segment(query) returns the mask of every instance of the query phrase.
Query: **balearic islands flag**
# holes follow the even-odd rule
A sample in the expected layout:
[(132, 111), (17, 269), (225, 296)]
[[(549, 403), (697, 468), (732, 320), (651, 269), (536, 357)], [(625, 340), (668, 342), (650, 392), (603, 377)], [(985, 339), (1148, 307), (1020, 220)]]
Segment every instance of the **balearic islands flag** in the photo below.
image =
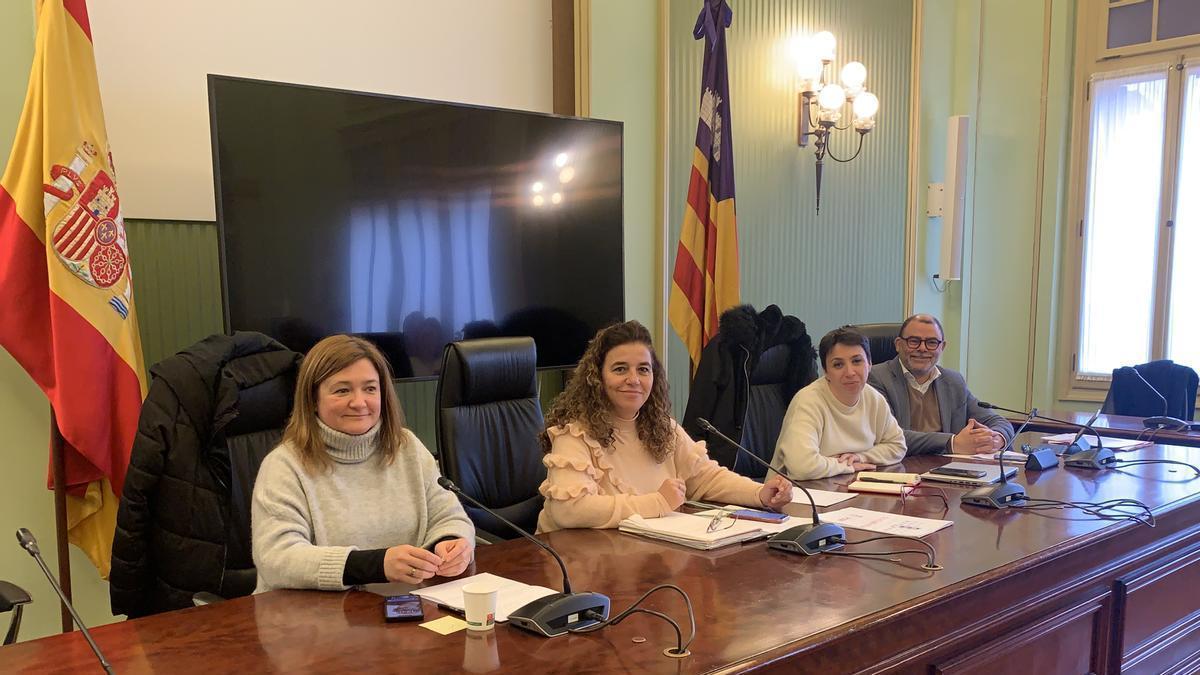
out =
[(85, 0), (39, 0), (36, 45), (27, 95), (9, 161), (0, 182), (0, 289), (4, 310), (0, 316), (0, 345), (15, 358), (47, 395), (65, 441), (68, 531), (70, 541), (85, 551), (104, 578), (108, 575), (115, 518), (146, 385), (132, 291), (128, 247), (103, 116)]
[(687, 347), (694, 370), (704, 346), (717, 331), (720, 313), (740, 302), (740, 287), (736, 220), (734, 204), (734, 175), (725, 30), (731, 24), (732, 12), (724, 0), (706, 0), (693, 32), (695, 40), (703, 37), (705, 44), (699, 118), (686, 207), (675, 264), (669, 302), (669, 321)]

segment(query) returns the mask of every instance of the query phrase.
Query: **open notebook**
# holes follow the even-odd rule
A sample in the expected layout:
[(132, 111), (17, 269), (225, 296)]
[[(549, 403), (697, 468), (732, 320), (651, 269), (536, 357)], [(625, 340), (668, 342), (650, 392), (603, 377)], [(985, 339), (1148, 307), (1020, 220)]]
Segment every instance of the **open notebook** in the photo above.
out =
[(720, 529), (708, 532), (712, 517), (673, 512), (658, 518), (645, 518), (636, 514), (619, 522), (619, 531), (627, 533), (670, 542), (698, 549), (707, 550), (766, 536), (762, 523), (744, 520), (738, 520), (726, 517), (720, 524)]

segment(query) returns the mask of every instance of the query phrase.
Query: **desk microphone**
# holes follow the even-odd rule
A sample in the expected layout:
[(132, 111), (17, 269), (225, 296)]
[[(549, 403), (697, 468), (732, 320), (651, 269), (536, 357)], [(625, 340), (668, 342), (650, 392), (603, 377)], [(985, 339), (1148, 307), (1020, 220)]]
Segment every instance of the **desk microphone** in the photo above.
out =
[(1037, 415), (1037, 409), (1035, 408), (1028, 412), (1024, 422), (1008, 441), (1000, 451), (998, 457), (1000, 472), (1000, 483), (992, 485), (985, 485), (974, 489), (962, 495), (960, 503), (995, 509), (1003, 509), (1015, 502), (1022, 502), (1027, 499), (1025, 488), (1019, 484), (1008, 482), (1004, 462), (1004, 456), (1017, 437)]
[(553, 637), (564, 634), (571, 630), (593, 625), (608, 620), (611, 600), (605, 595), (589, 592), (572, 592), (565, 564), (559, 555), (548, 545), (535, 537), (463, 491), (446, 477), (442, 476), (437, 481), (440, 486), (490, 514), (549, 553), (557, 562), (562, 572), (563, 580), (563, 592), (539, 598), (509, 613), (509, 620), (513, 625), (542, 636)]
[(1163, 414), (1159, 416), (1146, 417), (1143, 421), (1144, 426), (1149, 429), (1160, 429), (1169, 428), (1175, 430), (1186, 430), (1190, 429), (1190, 424), (1182, 420), (1168, 415), (1169, 408), (1167, 398), (1156, 388), (1140, 373), (1136, 367), (1130, 367), (1130, 369), (1137, 378), (1157, 397), (1162, 401), (1163, 407)]
[[(1034, 417), (1067, 425), (1079, 429), (1074, 439), (1063, 449), (1064, 466), (1079, 468), (1100, 469), (1111, 467), (1116, 461), (1114, 453), (1109, 449), (1104, 448), (1101, 436), (1092, 425), (1101, 413), (1098, 409), (1087, 422), (1083, 424), (1037, 414), (1034, 408)], [(996, 409), (1019, 414), (1029, 414), (1024, 411), (1015, 410), (981, 401), (979, 405), (984, 408)], [(1097, 445), (1093, 449), (1084, 432), (1091, 432), (1097, 440)]]
[(770, 464), (724, 434), (704, 418), (698, 418), (697, 422), (704, 430), (714, 434), (742, 452), (754, 461), (780, 476), (802, 491), (809, 498), (812, 520), (811, 524), (799, 525), (782, 531), (768, 541), (768, 547), (788, 552), (813, 555), (826, 551), (842, 548), (845, 540), (845, 530), (840, 525), (820, 522), (814, 499), (809, 491), (797, 481), (785, 475)]
[(87, 641), (105, 672), (110, 675), (114, 675), (115, 671), (106, 659), (93, 639), (87, 627), (82, 620), (41, 557), (40, 551), (34, 535), (27, 528), (18, 528), (16, 532), (17, 539), (21, 546), (33, 557), (72, 616), (74, 621)]

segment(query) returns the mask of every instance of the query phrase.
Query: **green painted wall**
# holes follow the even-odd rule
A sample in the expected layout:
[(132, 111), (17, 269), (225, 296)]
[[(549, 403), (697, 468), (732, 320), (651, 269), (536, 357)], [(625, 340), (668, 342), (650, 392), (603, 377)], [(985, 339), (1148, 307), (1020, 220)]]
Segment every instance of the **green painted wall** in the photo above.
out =
[[(925, 0), (922, 33), (920, 180), (921, 215), (924, 211), (924, 184), (944, 179), (946, 121), (949, 115), (964, 114), (971, 116), (971, 146), (968, 154), (967, 213), (963, 236), (963, 279), (938, 292), (930, 282), (940, 251), (941, 219), (919, 218), (918, 261), (913, 304), (918, 311), (940, 312), (950, 341), (943, 361), (966, 372), (975, 394), (1006, 406), (1082, 409), (1095, 406), (1056, 398), (1055, 365), (1061, 306), (1068, 158), (1076, 0)], [(1044, 69), (1047, 81), (1045, 143), (1037, 137)], [(1043, 59), (1043, 35), (1049, 26), (1049, 46)], [(1038, 183), (1039, 163), (1045, 176)]]
[(658, 3), (647, 0), (595, 0), (591, 5), (591, 117), (623, 121), (624, 181), (624, 262), (626, 318), (639, 320), (654, 331), (656, 291), (660, 286), (655, 275), (656, 241), (658, 237), (655, 193), (657, 89)]
[[(0, 350), (0, 427), (6, 431), (0, 450), (7, 485), (0, 495), (0, 578), (24, 587), (34, 599), (24, 615), (20, 636), (25, 641), (60, 631), (59, 605), (54, 592), (33, 560), (16, 544), (12, 534), (19, 527), (28, 527), (39, 540), (44, 557), (52, 570), (58, 569), (52, 492), (46, 489), (49, 436), (49, 407), (44, 395), (7, 352)], [(23, 0), (0, 3), (0, 157), (6, 164), (26, 93), (34, 41), (33, 2)], [(108, 607), (108, 588), (86, 557), (72, 546), (70, 552), (75, 605), (84, 621), (96, 625), (114, 621)], [(0, 616), (0, 624), (6, 627), (9, 615)]]

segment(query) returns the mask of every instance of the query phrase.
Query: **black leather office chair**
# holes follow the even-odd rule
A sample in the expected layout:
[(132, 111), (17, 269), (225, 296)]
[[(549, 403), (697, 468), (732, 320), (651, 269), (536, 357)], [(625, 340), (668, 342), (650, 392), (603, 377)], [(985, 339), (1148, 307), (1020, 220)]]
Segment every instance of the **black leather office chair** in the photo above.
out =
[[(785, 414), (791, 398), (788, 388), (788, 362), (790, 353), (787, 345), (778, 345), (763, 352), (750, 378), (749, 396), (741, 440), (742, 445), (760, 458), (769, 463), (772, 459)], [(738, 473), (761, 481), (767, 472), (766, 468), (738, 453), (732, 468)]]
[[(529, 337), (499, 337), (456, 342), (446, 345), (437, 388), (437, 440), (442, 472), (467, 494), (492, 508), (514, 523), (530, 531), (534, 531), (543, 500), (537, 489), (547, 476), (537, 436), (544, 431), (544, 421), (537, 390), (535, 342)], [(483, 540), (514, 539), (518, 534), (489, 514), (469, 504), (463, 504)]]
[(862, 324), (855, 326), (862, 334), (868, 338), (871, 352), (871, 361), (873, 365), (883, 363), (896, 357), (897, 353), (894, 340), (899, 334), (901, 323), (878, 323)]
[(0, 614), (12, 611), (13, 615), (7, 632), (4, 638), (3, 645), (13, 644), (17, 640), (24, 605), (31, 602), (31, 597), (24, 589), (9, 582), (0, 581)]

